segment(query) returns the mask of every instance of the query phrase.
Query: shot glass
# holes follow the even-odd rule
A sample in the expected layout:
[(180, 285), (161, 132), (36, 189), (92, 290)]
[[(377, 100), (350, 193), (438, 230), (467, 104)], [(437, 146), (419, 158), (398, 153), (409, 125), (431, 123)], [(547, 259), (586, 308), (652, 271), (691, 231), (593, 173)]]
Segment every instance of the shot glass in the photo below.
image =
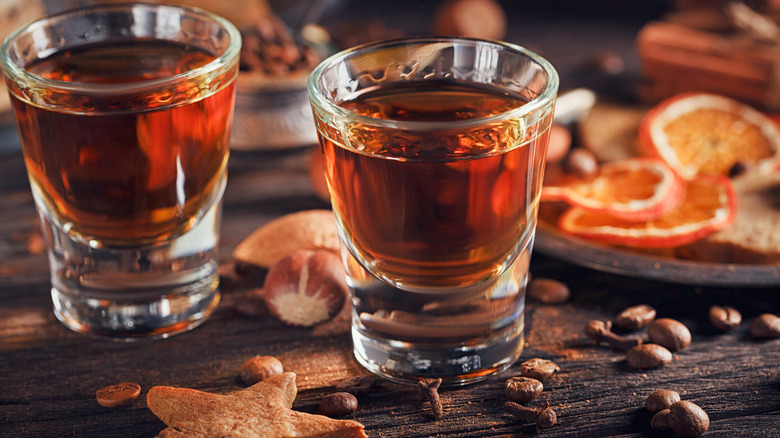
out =
[(356, 359), (369, 370), (390, 379), (409, 382), (422, 378), (440, 378), (452, 385), (474, 382), (510, 365), (519, 358), (524, 344), (524, 298), (549, 135), (558, 85), (558, 74), (547, 60), (517, 45), (471, 39), (414, 38), (382, 42), (353, 48), (330, 57), (313, 71), (308, 86), (333, 208), (339, 229), (352, 304), (352, 337)]
[(58, 319), (74, 331), (126, 340), (167, 336), (199, 326), (219, 302), (216, 250), (229, 149), (228, 143), (235, 96), (234, 88), (241, 42), (239, 31), (226, 20), (201, 10), (167, 6), (139, 4), (95, 6), (67, 11), (36, 21), (6, 38), (0, 56), (14, 111), (34, 201), (38, 210), (49, 257), (54, 311)]

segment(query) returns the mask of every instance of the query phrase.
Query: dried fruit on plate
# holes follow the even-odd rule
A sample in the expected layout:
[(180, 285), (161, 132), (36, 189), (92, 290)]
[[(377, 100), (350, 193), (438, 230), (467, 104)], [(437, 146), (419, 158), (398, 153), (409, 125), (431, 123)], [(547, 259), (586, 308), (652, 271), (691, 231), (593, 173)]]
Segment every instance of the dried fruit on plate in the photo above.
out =
[(736, 214), (736, 195), (730, 180), (720, 176), (702, 176), (686, 183), (686, 196), (681, 205), (661, 218), (650, 221), (629, 221), (617, 218), (607, 213), (587, 210), (579, 207), (572, 207), (561, 216), (558, 225), (565, 232), (603, 242), (627, 246), (654, 248), (673, 247), (690, 243), (727, 226), (733, 221)]
[(602, 213), (628, 221), (644, 221), (657, 219), (676, 208), (682, 203), (685, 192), (685, 184), (663, 161), (652, 158), (633, 158), (606, 163), (602, 166), (596, 178), (586, 179), (570, 176), (542, 187), (542, 201), (562, 200), (584, 209)]
[(683, 178), (690, 179), (702, 174), (727, 175), (734, 164), (741, 163), (754, 165), (776, 156), (780, 150), (780, 128), (765, 115), (749, 106), (726, 97), (703, 93), (686, 93), (665, 100), (649, 111), (642, 120), (639, 130), (640, 140), (649, 153), (662, 159)]

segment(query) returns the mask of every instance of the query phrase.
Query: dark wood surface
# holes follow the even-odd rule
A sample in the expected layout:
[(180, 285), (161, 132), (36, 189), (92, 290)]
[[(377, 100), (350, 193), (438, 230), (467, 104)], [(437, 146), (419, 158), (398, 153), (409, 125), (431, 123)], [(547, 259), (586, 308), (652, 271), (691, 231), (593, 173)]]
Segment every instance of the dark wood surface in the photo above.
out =
[[(28, 239), (37, 232), (37, 219), (18, 152), (0, 156), (0, 400), (0, 436), (62, 436), (151, 437), (165, 427), (145, 406), (145, 391), (155, 385), (183, 386), (222, 394), (244, 387), (236, 380), (241, 362), (254, 355), (275, 355), (296, 375), (300, 392), (293, 408), (313, 412), (322, 397), (333, 390), (334, 383), (364, 372), (352, 357), (346, 317), (309, 329), (288, 327), (263, 311), (251, 317), (234, 305), (245, 290), (259, 286), (262, 275), (224, 276), (224, 299), (214, 316), (196, 330), (164, 341), (121, 343), (93, 339), (69, 332), (55, 320), (51, 311), (47, 262), (43, 254), (30, 254)], [(532, 259), (532, 275), (560, 279), (572, 288), (572, 300), (562, 305), (527, 304), (527, 345), (522, 358), (542, 357), (556, 361), (562, 370), (547, 381), (542, 396), (528, 405), (549, 402), (559, 415), (559, 424), (541, 433), (547, 437), (667, 436), (649, 429), (650, 414), (642, 408), (646, 396), (657, 389), (670, 388), (706, 409), (712, 422), (707, 437), (780, 437), (780, 340), (756, 341), (747, 336), (747, 323), (761, 312), (780, 310), (777, 289), (707, 288), (641, 280), (598, 272), (564, 263), (537, 253)], [(534, 427), (519, 423), (503, 412), (503, 381), (518, 372), (515, 366), (487, 381), (463, 388), (442, 390), (445, 416), (431, 421), (426, 406), (418, 402), (415, 388), (386, 382), (360, 401), (359, 411), (350, 417), (364, 424), (371, 437), (440, 436), (534, 436)], [(306, 208), (328, 208), (311, 190), (306, 171), (307, 149), (275, 153), (233, 153), (226, 199), (221, 248), (226, 274), (232, 272), (230, 253), (237, 243), (256, 227), (282, 214)], [(622, 353), (591, 344), (581, 329), (590, 318), (610, 319), (628, 305), (650, 303), (661, 315), (681, 319), (693, 332), (693, 345), (677, 354), (671, 364), (656, 370), (639, 371), (628, 368)], [(109, 409), (97, 405), (95, 390), (120, 381), (135, 381), (143, 386), (142, 396), (128, 407)], [(732, 333), (720, 334), (711, 328), (706, 315), (710, 304), (729, 304), (743, 311), (746, 322)]]
[[(237, 244), (253, 230), (280, 215), (304, 209), (329, 207), (314, 195), (307, 174), (307, 148), (275, 152), (235, 152), (231, 157), (229, 182), (225, 197), (221, 247), (223, 300), (213, 317), (196, 330), (160, 342), (120, 343), (89, 338), (70, 332), (56, 321), (51, 310), (47, 258), (35, 246), (37, 218), (19, 151), (13, 150), (0, 154), (0, 437), (152, 437), (166, 427), (146, 408), (145, 392), (154, 385), (183, 386), (222, 394), (243, 388), (237, 379), (240, 363), (254, 355), (279, 356), (288, 371), (296, 372), (299, 392), (293, 409), (312, 412), (337, 381), (366, 372), (352, 359), (347, 320), (344, 316), (311, 329), (287, 327), (260, 308), (257, 315), (248, 315), (237, 303), (246, 290), (261, 286), (262, 271), (235, 275), (230, 254)], [(758, 341), (747, 336), (747, 324), (761, 312), (780, 313), (780, 291), (775, 288), (712, 288), (644, 280), (595, 271), (566, 263), (536, 252), (532, 259), (532, 275), (559, 279), (570, 286), (573, 298), (560, 306), (528, 302), (526, 335), (528, 343), (521, 360), (540, 357), (557, 361), (562, 370), (545, 383), (544, 393), (529, 406), (549, 402), (558, 414), (558, 424), (539, 435), (550, 437), (663, 437), (675, 434), (650, 431), (650, 414), (642, 408), (646, 396), (658, 389), (673, 389), (702, 407), (712, 419), (708, 437), (780, 437), (780, 340)], [(431, 421), (427, 407), (418, 401), (415, 388), (386, 382), (360, 400), (359, 410), (349, 417), (364, 424), (370, 437), (488, 437), (536, 435), (533, 426), (519, 422), (503, 412), (503, 381), (518, 372), (516, 366), (486, 381), (463, 388), (442, 390), (444, 417)], [(638, 371), (627, 367), (624, 354), (589, 342), (582, 329), (589, 319), (612, 319), (621, 309), (641, 302), (655, 306), (660, 315), (682, 320), (693, 332), (693, 345), (674, 355), (673, 362), (657, 370)], [(629, 53), (637, 23), (585, 23), (565, 16), (556, 28), (545, 27), (530, 19), (510, 28), (510, 40), (529, 43), (551, 59), (562, 73), (564, 88), (576, 82), (572, 72), (588, 55), (604, 48), (626, 54), (629, 65), (634, 61)], [(142, 395), (129, 406), (113, 409), (101, 407), (95, 400), (95, 390), (120, 381), (135, 381), (142, 385)], [(706, 318), (711, 304), (728, 304), (742, 311), (746, 323), (726, 334), (714, 332)]]

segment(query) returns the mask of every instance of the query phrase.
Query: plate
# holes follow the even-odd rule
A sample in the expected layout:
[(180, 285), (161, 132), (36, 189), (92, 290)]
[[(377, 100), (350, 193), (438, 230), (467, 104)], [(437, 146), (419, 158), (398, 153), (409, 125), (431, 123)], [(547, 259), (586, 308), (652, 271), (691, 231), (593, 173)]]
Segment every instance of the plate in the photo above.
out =
[(534, 251), (582, 266), (600, 271), (647, 279), (701, 286), (735, 286), (768, 287), (780, 285), (780, 265), (754, 265), (699, 262), (642, 254), (562, 234), (553, 226), (540, 221), (537, 228), (534, 246)]

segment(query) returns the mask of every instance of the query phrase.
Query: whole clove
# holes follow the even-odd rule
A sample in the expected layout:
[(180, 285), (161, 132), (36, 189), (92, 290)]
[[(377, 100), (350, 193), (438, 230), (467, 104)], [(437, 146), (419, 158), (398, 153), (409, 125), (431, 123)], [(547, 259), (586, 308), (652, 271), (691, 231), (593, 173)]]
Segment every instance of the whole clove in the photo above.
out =
[(547, 402), (540, 408), (538, 410), (526, 407), (512, 401), (508, 401), (503, 405), (506, 412), (524, 421), (534, 423), (538, 432), (543, 428), (549, 428), (556, 424), (557, 420), (557, 415)]
[(443, 407), (438, 392), (438, 390), (442, 382), (441, 378), (436, 379), (423, 379), (418, 382), (418, 386), (420, 397), (424, 402), (428, 402), (432, 410), (433, 418), (437, 419), (443, 417)]
[(612, 325), (610, 321), (591, 320), (586, 324), (585, 331), (586, 335), (597, 343), (604, 343), (615, 349), (626, 351), (642, 343), (641, 339), (634, 337), (625, 337), (618, 335), (611, 331)]

